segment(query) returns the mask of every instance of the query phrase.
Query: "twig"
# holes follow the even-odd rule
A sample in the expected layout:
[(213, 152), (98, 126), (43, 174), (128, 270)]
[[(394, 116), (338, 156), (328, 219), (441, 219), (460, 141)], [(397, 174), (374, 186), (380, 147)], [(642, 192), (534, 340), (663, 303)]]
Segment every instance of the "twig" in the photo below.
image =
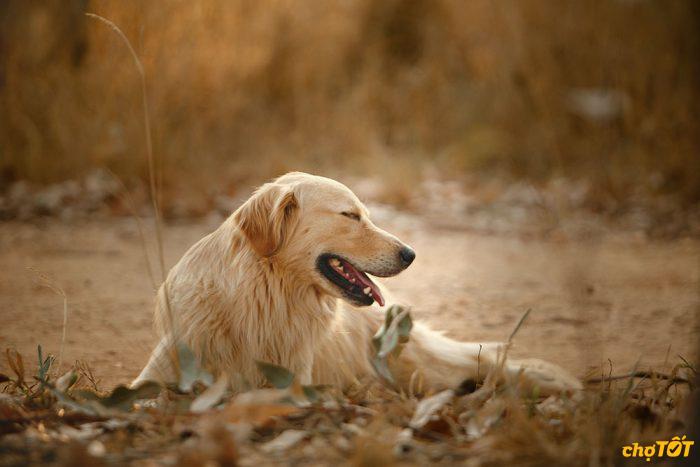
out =
[(685, 378), (679, 377), (673, 377), (663, 373), (652, 371), (634, 371), (629, 373), (620, 375), (610, 375), (606, 377), (600, 377), (590, 378), (584, 381), (587, 384), (593, 384), (617, 380), (621, 380), (631, 378), (644, 378), (649, 379), (653, 378), (667, 380), (675, 384), (690, 384), (690, 381)]
[(697, 371), (683, 356), (679, 354), (678, 357), (682, 360), (686, 367), (692, 371), (693, 373), (697, 375), (698, 372)]
[(524, 314), (521, 317), (513, 331), (511, 333), (504, 347), (502, 358), (498, 366), (502, 368), (506, 361), (508, 352), (511, 346), (513, 339), (528, 317), (532, 310), (531, 308), (528, 308)]
[(526, 310), (526, 311), (520, 319), (516, 326), (510, 335), (507, 341), (508, 344), (510, 344), (517, 333), (525, 321), (528, 317), (532, 310), (531, 308), (530, 308)]
[(83, 361), (77, 360), (75, 363), (75, 368), (79, 371), (80, 375), (85, 377), (88, 381), (96, 393), (100, 391), (98, 386), (99, 380), (95, 376), (92, 370), (88, 364)]

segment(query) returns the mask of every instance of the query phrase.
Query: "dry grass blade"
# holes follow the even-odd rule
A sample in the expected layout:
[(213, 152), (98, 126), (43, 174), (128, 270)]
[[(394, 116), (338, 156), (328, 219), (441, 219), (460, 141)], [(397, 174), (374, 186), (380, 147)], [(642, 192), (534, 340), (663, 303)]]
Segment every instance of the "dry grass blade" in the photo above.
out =
[(499, 359), (498, 368), (500, 373), (503, 368), (507, 359), (507, 355), (510, 348), (513, 340), (516, 335), (528, 317), (532, 310), (533, 309), (527, 309), (525, 313), (523, 314), (513, 330), (510, 334), (502, 353), (501, 359)]
[(116, 33), (127, 47), (134, 61), (140, 77), (144, 124), (145, 128), (146, 145), (149, 173), (149, 182), (150, 192), (154, 213), (161, 274), (163, 281), (165, 278), (165, 270), (162, 241), (162, 234), (161, 223), (155, 172), (155, 162), (154, 158), (150, 122), (145, 73), (142, 63), (131, 44), (129, 40), (119, 27), (111, 21), (103, 17), (93, 13), (85, 13), (87, 16), (98, 20), (110, 27), (110, 29)]
[(152, 286), (154, 290), (157, 289), (157, 284), (153, 270), (147, 243), (144, 224), (137, 211), (136, 205), (129, 191), (123, 181), (113, 172), (113, 171), (109, 170), (107, 171), (119, 185), (121, 189), (121, 192), (125, 198), (132, 216), (136, 221), (142, 246), (147, 269), (147, 273)]
[(31, 271), (36, 274), (40, 284), (48, 288), (58, 295), (62, 297), (63, 301), (63, 310), (62, 333), (58, 359), (58, 364), (57, 368), (60, 370), (62, 363), (63, 356), (66, 339), (68, 314), (68, 303), (67, 296), (64, 290), (59, 286), (46, 274), (31, 268), (27, 268)]
[(528, 317), (532, 310), (533, 309), (527, 309), (518, 322), (516, 326), (510, 335), (507, 342), (510, 345), (513, 339), (524, 323), (525, 321)]
[(698, 373), (694, 366), (690, 363), (689, 364), (688, 360), (681, 355), (678, 355), (678, 358), (681, 359), (684, 364), (684, 366), (690, 370), (694, 375), (697, 375)]
[[(478, 405), (484, 403), (488, 397), (490, 397), (491, 392), (495, 390), (500, 380), (504, 378), (505, 371), (504, 370), (506, 363), (509, 349), (514, 338), (528, 317), (532, 310), (528, 309), (521, 317), (509, 337), (504, 346), (498, 350), (496, 357), (496, 363), (488, 372), (480, 388), (473, 392), (469, 397), (473, 405)], [(480, 360), (482, 347), (477, 356), (477, 367), (480, 371)]]
[[(128, 38), (116, 24), (108, 19), (93, 13), (84, 13), (89, 17), (97, 20), (105, 24), (120, 38), (127, 48), (136, 66), (140, 79), (144, 126), (146, 142), (146, 152), (148, 165), (150, 194), (154, 215), (154, 220), (156, 236), (156, 243), (161, 276), (161, 281), (165, 283), (166, 273), (164, 257), (161, 212), (159, 202), (159, 195), (156, 180), (155, 161), (153, 149), (145, 71), (142, 63)], [(167, 325), (172, 337), (169, 352), (171, 364), (176, 374), (180, 374), (180, 368), (176, 346), (178, 339), (175, 334), (177, 330), (175, 326), (171, 311), (167, 288), (163, 287)]]
[(74, 365), (76, 370), (80, 376), (86, 379), (92, 389), (96, 392), (100, 392), (99, 385), (100, 381), (95, 375), (92, 369), (87, 362), (81, 360), (77, 360)]

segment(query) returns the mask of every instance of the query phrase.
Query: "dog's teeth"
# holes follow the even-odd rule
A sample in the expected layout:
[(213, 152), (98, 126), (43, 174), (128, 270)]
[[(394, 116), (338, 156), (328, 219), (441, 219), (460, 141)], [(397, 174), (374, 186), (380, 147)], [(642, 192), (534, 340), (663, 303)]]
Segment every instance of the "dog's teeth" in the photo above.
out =
[(351, 278), (349, 279), (351, 283), (355, 283), (357, 281), (353, 278)]
[(369, 287), (367, 287), (363, 289), (363, 293), (367, 295), (369, 295), (371, 290), (371, 288)]
[(329, 265), (336, 267), (340, 265), (340, 261), (336, 258), (332, 258), (329, 263), (331, 264)]

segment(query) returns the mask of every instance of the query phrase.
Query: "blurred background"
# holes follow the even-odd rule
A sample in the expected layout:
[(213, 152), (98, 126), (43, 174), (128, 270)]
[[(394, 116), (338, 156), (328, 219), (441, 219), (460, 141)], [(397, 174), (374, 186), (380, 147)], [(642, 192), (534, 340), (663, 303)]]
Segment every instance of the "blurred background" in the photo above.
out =
[[(127, 48), (112, 30), (83, 13), (92, 11), (116, 22), (130, 39), (145, 68), (154, 147), (166, 215), (198, 216), (209, 212), (218, 195), (233, 196), (287, 170), (306, 170), (329, 175), (379, 180), (372, 192), (383, 201), (416, 208), (426, 180), (450, 180), (458, 190), (474, 190), (479, 186), (509, 186), (517, 180), (539, 189), (565, 184), (564, 193), (576, 192), (578, 205), (619, 214), (632, 205), (662, 199), (665, 211), (695, 206), (700, 198), (700, 132), (697, 127), (700, 110), (700, 4), (694, 0), (464, 1), (459, 0), (227, 1), (180, 1), (158, 2), (73, 0), (38, 2), (7, 0), (0, 5), (0, 192), (6, 193), (0, 211), (6, 219), (21, 215), (14, 199), (36, 188), (87, 176), (97, 168), (109, 170), (138, 195), (139, 182), (148, 179), (140, 79)], [(49, 199), (37, 210), (48, 210), (59, 201)]]

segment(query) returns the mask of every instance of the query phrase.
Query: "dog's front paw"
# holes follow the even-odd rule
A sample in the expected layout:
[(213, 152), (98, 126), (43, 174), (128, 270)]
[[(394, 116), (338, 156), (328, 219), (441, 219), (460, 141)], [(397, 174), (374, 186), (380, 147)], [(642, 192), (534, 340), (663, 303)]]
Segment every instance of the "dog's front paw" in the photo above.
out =
[(512, 377), (518, 378), (525, 388), (534, 391), (543, 396), (555, 394), (567, 393), (571, 394), (582, 390), (583, 386), (580, 380), (572, 375), (562, 368), (557, 365), (538, 359), (528, 359), (524, 360), (509, 360), (507, 364), (508, 368), (508, 374)]

